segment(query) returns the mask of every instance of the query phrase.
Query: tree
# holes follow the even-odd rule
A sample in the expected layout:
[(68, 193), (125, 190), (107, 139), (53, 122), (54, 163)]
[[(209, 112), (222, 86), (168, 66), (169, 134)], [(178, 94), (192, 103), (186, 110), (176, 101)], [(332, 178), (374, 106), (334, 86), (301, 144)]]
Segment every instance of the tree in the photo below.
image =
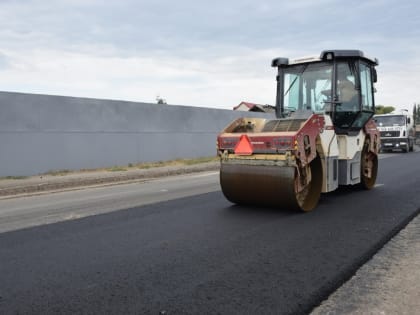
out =
[(156, 98), (157, 104), (167, 104), (166, 100), (161, 97), (158, 95)]
[(417, 117), (417, 121), (416, 119), (417, 123), (419, 123), (420, 125), (420, 104), (417, 104), (417, 111), (416, 109)]
[(414, 104), (415, 111), (413, 110), (414, 114), (413, 112), (414, 119), (416, 124), (420, 124), (420, 104)]
[(375, 114), (387, 114), (393, 112), (395, 109), (395, 107), (391, 106), (390, 106), (379, 105), (375, 106)]

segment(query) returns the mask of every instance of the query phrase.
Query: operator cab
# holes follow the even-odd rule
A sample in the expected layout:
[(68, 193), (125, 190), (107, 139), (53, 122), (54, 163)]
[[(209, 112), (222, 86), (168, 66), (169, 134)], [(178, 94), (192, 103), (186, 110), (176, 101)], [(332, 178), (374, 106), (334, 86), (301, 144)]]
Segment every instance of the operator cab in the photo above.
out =
[(321, 52), (320, 57), (313, 57), (290, 60), (286, 58), (278, 58), (273, 60), (272, 67), (278, 67), (277, 86), (276, 113), (279, 118), (286, 117), (289, 113), (297, 111), (311, 111), (315, 113), (325, 113), (331, 116), (337, 134), (351, 134), (359, 132), (375, 112), (374, 97), (374, 89), (373, 84), (377, 79), (375, 67), (378, 63), (377, 59), (371, 59), (364, 56), (363, 52), (356, 50), (330, 50)]

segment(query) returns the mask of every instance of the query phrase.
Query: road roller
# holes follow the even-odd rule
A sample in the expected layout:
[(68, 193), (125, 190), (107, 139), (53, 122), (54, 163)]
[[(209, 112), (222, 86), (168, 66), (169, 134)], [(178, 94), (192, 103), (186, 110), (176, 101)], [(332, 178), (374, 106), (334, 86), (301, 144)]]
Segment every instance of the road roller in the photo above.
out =
[(259, 205), (304, 211), (310, 211), (316, 207), (322, 193), (326, 193), (336, 190), (339, 186), (348, 185), (365, 189), (372, 189), (375, 185), (378, 169), (378, 155), (380, 144), (380, 136), (372, 117), (375, 111), (374, 97), (378, 60), (367, 56), (361, 50), (324, 50), (320, 55), (295, 59), (279, 58), (272, 60), (272, 67), (277, 68), (277, 87), (275, 113), (271, 117), (267, 114), (260, 118), (238, 118), (221, 131), (217, 138), (217, 151), (220, 158), (220, 183), (223, 194), (231, 203), (247, 205)]

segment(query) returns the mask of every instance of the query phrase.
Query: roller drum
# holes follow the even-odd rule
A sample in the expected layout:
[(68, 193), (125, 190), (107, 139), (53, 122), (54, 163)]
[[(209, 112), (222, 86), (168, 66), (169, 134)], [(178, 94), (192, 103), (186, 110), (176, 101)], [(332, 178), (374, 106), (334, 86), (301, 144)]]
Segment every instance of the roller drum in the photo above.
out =
[(317, 204), (320, 196), (322, 181), (322, 175), (321, 166), (317, 157), (311, 164), (311, 180), (305, 188), (299, 192), (296, 191), (297, 184), (296, 184), (298, 173), (296, 167), (290, 166), (246, 165), (248, 164), (222, 163), (220, 171), (220, 182), (223, 193), (227, 199), (233, 203), (247, 205), (261, 205), (275, 207), (281, 209), (288, 209), (308, 211), (312, 210)]
[(294, 209), (299, 208), (294, 189), (295, 171), (295, 167), (262, 166), (227, 164), (222, 164), (220, 174), (220, 181), (223, 193), (228, 200), (234, 203), (240, 204), (263, 205)]

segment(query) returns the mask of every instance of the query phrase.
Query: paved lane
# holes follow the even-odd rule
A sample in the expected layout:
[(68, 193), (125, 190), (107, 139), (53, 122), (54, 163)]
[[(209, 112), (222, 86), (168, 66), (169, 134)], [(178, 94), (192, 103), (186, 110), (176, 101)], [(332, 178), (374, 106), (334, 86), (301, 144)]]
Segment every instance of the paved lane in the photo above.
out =
[(84, 218), (0, 234), (0, 314), (26, 313), (157, 314), (163, 310), (170, 314), (195, 313), (221, 313), (225, 314), (262, 313), (291, 314), (306, 313), (342, 283), (379, 248), (417, 213), (420, 203), (420, 154), (414, 153), (382, 159), (380, 165), (379, 186), (371, 192), (345, 189), (323, 196), (318, 208), (312, 213), (280, 212), (270, 209), (233, 206), (217, 191)]
[(0, 233), (38, 225), (49, 224), (61, 221), (70, 220), (103, 213), (169, 200), (220, 190), (218, 179), (218, 172), (205, 172), (197, 174), (174, 176), (151, 180), (142, 181), (134, 183), (99, 187), (45, 194), (35, 196), (15, 198), (9, 198), (0, 199)]
[(335, 315), (342, 314), (361, 315), (374, 314), (378, 315), (387, 314), (410, 315), (419, 314), (420, 306), (420, 216), (417, 216), (364, 265), (358, 270), (354, 276), (336, 291), (318, 307), (314, 309), (311, 315)]

